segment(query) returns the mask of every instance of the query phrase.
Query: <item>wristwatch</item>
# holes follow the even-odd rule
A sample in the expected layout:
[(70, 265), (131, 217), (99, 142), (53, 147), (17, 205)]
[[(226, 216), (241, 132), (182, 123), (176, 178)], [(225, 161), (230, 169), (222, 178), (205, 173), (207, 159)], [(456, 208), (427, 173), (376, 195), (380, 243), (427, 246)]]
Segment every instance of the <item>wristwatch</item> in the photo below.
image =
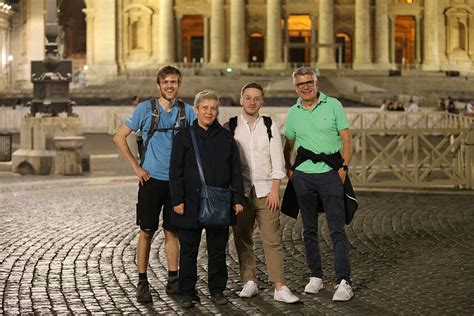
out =
[(349, 173), (349, 169), (347, 165), (342, 165), (342, 169), (347, 173)]

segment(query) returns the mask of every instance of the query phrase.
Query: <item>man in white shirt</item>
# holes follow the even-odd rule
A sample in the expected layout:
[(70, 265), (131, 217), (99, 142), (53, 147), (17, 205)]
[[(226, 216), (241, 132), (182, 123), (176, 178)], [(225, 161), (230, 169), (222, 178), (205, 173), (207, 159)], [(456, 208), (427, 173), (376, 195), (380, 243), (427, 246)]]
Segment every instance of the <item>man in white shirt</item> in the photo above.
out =
[(407, 112), (418, 112), (418, 107), (417, 103), (415, 103), (413, 99), (410, 99), (409, 104), (409, 108), (408, 106)]
[(244, 284), (243, 290), (239, 293), (239, 297), (248, 298), (258, 294), (258, 287), (256, 283), (256, 260), (253, 245), (253, 237), (255, 220), (258, 225), (263, 246), (269, 279), (275, 284), (274, 299), (286, 303), (293, 303), (299, 300), (284, 284), (283, 269), (283, 254), (281, 242), (281, 232), (279, 219), (280, 183), (285, 176), (283, 149), (279, 130), (275, 123), (271, 123), (270, 131), (266, 125), (265, 119), (270, 126), (270, 119), (259, 115), (259, 111), (263, 104), (263, 87), (256, 83), (249, 83), (242, 88), (240, 102), (243, 108), (242, 114), (236, 118), (236, 124), (229, 124), (232, 131), (234, 127), (234, 137), (238, 146), (241, 160), (244, 185), (244, 212), (237, 217), (237, 223), (233, 228), (234, 240), (239, 260), (241, 280)]

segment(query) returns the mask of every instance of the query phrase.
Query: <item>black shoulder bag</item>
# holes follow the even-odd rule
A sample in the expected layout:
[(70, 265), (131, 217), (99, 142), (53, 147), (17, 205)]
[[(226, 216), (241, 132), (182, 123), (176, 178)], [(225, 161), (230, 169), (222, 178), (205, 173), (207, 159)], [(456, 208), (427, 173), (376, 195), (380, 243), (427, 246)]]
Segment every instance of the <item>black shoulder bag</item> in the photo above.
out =
[(230, 217), (232, 198), (232, 189), (210, 186), (206, 184), (202, 167), (202, 163), (199, 150), (196, 139), (194, 128), (192, 125), (190, 128), (191, 137), (196, 159), (201, 182), (200, 206), (200, 210), (198, 218), (199, 224), (204, 227), (225, 227), (230, 225)]

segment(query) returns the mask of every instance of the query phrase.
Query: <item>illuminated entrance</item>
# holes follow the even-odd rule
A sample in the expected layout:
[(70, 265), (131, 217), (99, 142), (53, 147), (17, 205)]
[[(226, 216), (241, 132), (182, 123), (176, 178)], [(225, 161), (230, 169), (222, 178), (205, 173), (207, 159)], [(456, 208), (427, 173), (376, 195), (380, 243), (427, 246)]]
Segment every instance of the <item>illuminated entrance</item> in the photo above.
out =
[(188, 62), (201, 62), (204, 57), (204, 18), (200, 15), (188, 15), (182, 17), (182, 52), (183, 60), (186, 60)]
[(310, 64), (311, 52), (310, 46), (311, 40), (311, 20), (309, 15), (290, 15), (288, 18), (288, 35), (290, 44), (296, 43), (301, 44), (306, 44), (308, 47), (289, 47), (289, 62), (296, 63)]
[(74, 74), (78, 72), (86, 62), (86, 18), (84, 12), (81, 10), (85, 9), (85, 5), (84, 0), (70, 0), (60, 2), (58, 9), (58, 21), (62, 28), (62, 30), (59, 40), (62, 45), (62, 50), (60, 46), (61, 57), (64, 58), (73, 60)]
[(352, 62), (352, 41), (350, 36), (346, 33), (341, 32), (336, 34), (336, 42), (337, 44), (341, 44), (342, 52), (341, 56), (341, 60), (339, 60), (339, 54), (336, 49), (335, 55), (336, 53), (336, 61), (339, 65), (339, 63), (346, 64), (351, 64)]
[(416, 22), (414, 16), (397, 16), (395, 19), (395, 63), (406, 65), (404, 64), (410, 65), (415, 64), (416, 56), (416, 47), (415, 43), (416, 39)]
[(251, 62), (257, 62), (259, 63), (264, 62), (264, 39), (263, 35), (259, 32), (253, 32), (250, 34), (249, 41), (249, 53), (248, 60)]

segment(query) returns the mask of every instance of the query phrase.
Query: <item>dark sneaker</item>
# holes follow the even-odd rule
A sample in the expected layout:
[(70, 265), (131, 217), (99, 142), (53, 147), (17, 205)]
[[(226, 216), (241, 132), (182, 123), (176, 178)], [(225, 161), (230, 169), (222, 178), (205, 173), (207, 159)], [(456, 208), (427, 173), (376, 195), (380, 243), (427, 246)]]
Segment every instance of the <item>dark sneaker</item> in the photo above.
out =
[(150, 292), (149, 285), (148, 283), (139, 283), (137, 286), (136, 293), (136, 297), (138, 302), (141, 303), (148, 303), (152, 302), (152, 297)]
[(179, 292), (178, 283), (179, 285), (179, 276), (172, 276), (174, 277), (169, 277), (168, 280), (166, 287), (166, 293), (170, 295), (171, 294), (178, 294)]
[(211, 301), (215, 303), (213, 304), (220, 305), (224, 305), (228, 304), (228, 300), (227, 299), (223, 294), (222, 292), (218, 292), (213, 295), (211, 295)]
[(182, 308), (186, 308), (186, 309), (194, 307), (195, 304), (194, 303), (191, 296), (185, 295), (186, 296), (182, 296), (180, 300), (180, 304)]

